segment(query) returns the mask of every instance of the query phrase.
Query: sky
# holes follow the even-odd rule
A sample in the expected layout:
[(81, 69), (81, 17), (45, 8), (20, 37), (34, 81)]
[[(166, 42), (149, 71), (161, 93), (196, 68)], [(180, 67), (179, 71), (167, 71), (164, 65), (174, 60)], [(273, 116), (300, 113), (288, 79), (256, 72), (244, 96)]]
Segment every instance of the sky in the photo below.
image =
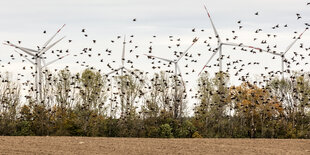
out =
[[(186, 87), (196, 89), (196, 84), (198, 77), (198, 73), (213, 53), (208, 48), (216, 49), (217, 44), (210, 21), (202, 5), (206, 5), (222, 40), (230, 37), (230, 42), (241, 43), (266, 48), (267, 45), (261, 45), (259, 41), (253, 41), (253, 37), (259, 40), (267, 40), (270, 46), (277, 45), (276, 51), (282, 52), (293, 41), (293, 37), (298, 36), (306, 27), (304, 23), (310, 23), (310, 5), (306, 5), (310, 0), (215, 0), (104, 0), (55, 0), (51, 1), (43, 0), (12, 0), (0, 2), (0, 42), (8, 41), (15, 43), (22, 41), (21, 46), (36, 49), (37, 46), (42, 46), (63, 24), (67, 24), (56, 37), (55, 41), (63, 36), (67, 36), (64, 40), (55, 46), (52, 50), (69, 50), (69, 56), (49, 66), (49, 69), (63, 69), (66, 65), (74, 72), (80, 72), (87, 67), (76, 64), (83, 62), (101, 70), (105, 73), (111, 71), (107, 66), (108, 62), (114, 69), (120, 66), (123, 36), (127, 35), (126, 59), (134, 62), (134, 68), (150, 72), (158, 72), (163, 69), (172, 70), (157, 61), (154, 62), (155, 66), (161, 66), (161, 69), (152, 69), (152, 60), (147, 59), (143, 54), (148, 54), (149, 47), (152, 46), (152, 55), (159, 56), (169, 59), (177, 59), (173, 51), (182, 52), (190, 45), (195, 37), (199, 37), (199, 41), (188, 51), (194, 58), (185, 58), (198, 60), (195, 63), (181, 59), (180, 64), (184, 80), (188, 82)], [(240, 75), (250, 74), (254, 81), (262, 73), (274, 70), (280, 70), (281, 61), (279, 57), (272, 59), (273, 55), (266, 53), (253, 54), (239, 49), (234, 50), (230, 47), (223, 47), (223, 53), (227, 58), (228, 54), (231, 59), (224, 59), (223, 64), (239, 60), (246, 64), (250, 62), (260, 62), (260, 65), (251, 65), (246, 67)], [(9, 71), (14, 79), (19, 78), (18, 73), (24, 74), (22, 81), (32, 80), (29, 68), (31, 64), (22, 61), (23, 59), (16, 54), (13, 48), (0, 44), (0, 68), (1, 72)], [(310, 33), (308, 30), (288, 53), (286, 57), (291, 58), (294, 52), (306, 55), (310, 53), (305, 48), (310, 48)], [(309, 72), (309, 66), (301, 65), (291, 65), (294, 70), (304, 69)], [(57, 58), (56, 54), (46, 52), (47, 62)], [(212, 75), (218, 71), (218, 67), (205, 68)], [(90, 53), (79, 55), (84, 48), (93, 48)], [(230, 85), (238, 84), (238, 77), (232, 77)], [(112, 50), (111, 56), (107, 56), (106, 49)], [(210, 65), (217, 64), (216, 57), (212, 60)], [(309, 56), (303, 60), (302, 64), (310, 61)], [(267, 34), (277, 35), (276, 38), (267, 37)], [(296, 12), (300, 14), (302, 18), (297, 20)], [(236, 70), (230, 69), (230, 75), (234, 74)], [(271, 28), (279, 24), (279, 28), (273, 29)], [(258, 29), (263, 29), (258, 33), (254, 33)], [(303, 45), (303, 49), (299, 48), (301, 42)], [(222, 69), (228, 69), (225, 64)], [(96, 55), (101, 52), (100, 58)], [(236, 23), (241, 19), (241, 24)], [(12, 53), (15, 59), (12, 61)], [(132, 64), (126, 64), (129, 68)], [(233, 40), (234, 35), (238, 38)], [(258, 16), (254, 15), (258, 11)], [(285, 23), (289, 27), (284, 27)], [(80, 32), (85, 29), (85, 33)], [(117, 36), (122, 36), (118, 40)], [(72, 40), (71, 44), (67, 40)], [(95, 45), (92, 40), (96, 40)], [(128, 43), (130, 39), (133, 43)], [(175, 45), (180, 43), (180, 47)], [(196, 55), (200, 53), (200, 58)], [(138, 54), (139, 59), (135, 59)], [(99, 61), (103, 59), (103, 64)], [(183, 67), (188, 64), (188, 68)], [(21, 69), (26, 66), (26, 70)], [(46, 34), (42, 33), (45, 29)], [(91, 53), (92, 57), (87, 56)], [(195, 32), (191, 31), (195, 28)]]

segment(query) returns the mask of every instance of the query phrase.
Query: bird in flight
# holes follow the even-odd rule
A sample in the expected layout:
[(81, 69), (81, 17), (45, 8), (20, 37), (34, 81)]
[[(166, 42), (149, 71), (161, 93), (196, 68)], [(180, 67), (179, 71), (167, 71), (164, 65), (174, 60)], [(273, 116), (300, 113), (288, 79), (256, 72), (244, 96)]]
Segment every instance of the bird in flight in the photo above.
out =
[(297, 19), (298, 20), (302, 18), (299, 13), (296, 13)]

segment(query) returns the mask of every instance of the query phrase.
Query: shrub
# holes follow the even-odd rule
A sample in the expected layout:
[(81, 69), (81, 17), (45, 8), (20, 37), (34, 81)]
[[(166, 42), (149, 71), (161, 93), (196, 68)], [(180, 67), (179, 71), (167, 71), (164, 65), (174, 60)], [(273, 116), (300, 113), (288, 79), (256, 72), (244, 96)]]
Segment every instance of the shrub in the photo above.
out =
[(147, 130), (147, 135), (146, 136), (151, 138), (155, 138), (159, 136), (158, 133), (159, 133), (159, 129), (157, 127), (151, 126), (152, 127), (148, 127)]
[(33, 136), (34, 134), (31, 129), (31, 122), (29, 121), (21, 121), (17, 126), (17, 130), (18, 130), (16, 134), (18, 136)]
[(164, 124), (160, 126), (159, 133), (160, 138), (173, 138), (173, 135), (171, 131), (172, 131), (172, 129), (169, 124)]
[(192, 138), (203, 138), (199, 133), (198, 131), (195, 131), (192, 136)]
[(181, 128), (180, 126), (177, 130), (176, 128), (176, 132), (175, 137), (184, 138), (191, 138), (193, 134), (196, 130), (195, 126), (188, 120), (187, 120), (183, 122), (181, 126)]

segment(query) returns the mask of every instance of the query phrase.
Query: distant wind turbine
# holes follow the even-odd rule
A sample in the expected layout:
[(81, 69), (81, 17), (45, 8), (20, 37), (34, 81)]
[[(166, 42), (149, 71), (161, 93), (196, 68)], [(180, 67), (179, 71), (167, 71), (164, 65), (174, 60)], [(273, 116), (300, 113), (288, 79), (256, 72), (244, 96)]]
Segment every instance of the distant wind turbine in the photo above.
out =
[[(36, 99), (38, 103), (41, 103), (42, 99), (42, 70), (46, 67), (67, 56), (69, 55), (67, 55), (60, 57), (50, 62), (46, 63), (43, 56), (45, 53), (59, 42), (65, 38), (66, 37), (63, 37), (52, 44), (50, 46), (49, 44), (62, 29), (65, 25), (65, 24), (42, 46), (42, 49), (38, 48), (39, 49), (35, 50), (29, 48), (21, 47), (11, 43), (8, 41), (7, 43), (3, 43), (4, 45), (8, 45), (16, 48), (20, 50), (26, 54), (32, 57), (31, 59), (15, 50), (14, 51), (18, 53), (28, 61), (35, 66), (36, 69), (35, 74), (35, 81), (36, 95)], [(34, 59), (34, 61), (30, 60), (33, 59)], [(43, 67), (42, 65), (43, 62)]]
[(281, 57), (281, 69), (282, 79), (284, 79), (284, 71), (285, 73), (284, 68), (284, 64), (286, 60), (285, 58), (285, 54), (290, 50), (297, 41), (299, 39), (301, 39), (302, 35), (309, 29), (307, 28), (297, 37), (296, 38), (289, 46), (288, 46), (284, 52), (278, 53), (271, 53), (273, 54)]
[(124, 70), (129, 71), (127, 72), (132, 72), (127, 68), (125, 66), (125, 52), (126, 40), (126, 36), (124, 36), (123, 46), (121, 60), (121, 66), (119, 68), (115, 69), (112, 71), (106, 74), (105, 75), (105, 76), (109, 76), (111, 74), (118, 72), (120, 69), (121, 73), (121, 76), (123, 76)]
[[(162, 60), (168, 62), (170, 64), (172, 64), (173, 63), (175, 68), (174, 75), (175, 73), (174, 77), (175, 83), (175, 101), (176, 103), (178, 89), (177, 84), (177, 80), (178, 72), (179, 72), (184, 89), (185, 91), (186, 87), (182, 76), (181, 70), (178, 64), (178, 63), (182, 58), (182, 57), (186, 55), (191, 47), (198, 41), (198, 38), (194, 38), (193, 42), (182, 54), (179, 58), (174, 60), (170, 60), (168, 59), (155, 56), (144, 54), (149, 58), (154, 58)], [(175, 110), (177, 110), (176, 108)]]
[[(112, 74), (114, 73), (118, 73), (116, 72), (121, 71), (121, 93), (120, 98), (121, 96), (120, 100), (121, 104), (121, 112), (123, 115), (124, 111), (124, 95), (123, 97), (124, 89), (123, 78), (124, 70), (125, 70), (132, 73), (132, 74), (136, 74), (134, 72), (129, 69), (125, 67), (125, 52), (126, 40), (126, 36), (124, 36), (123, 46), (121, 60), (121, 66), (119, 68), (115, 69), (112, 71), (104, 75), (107, 77)], [(111, 90), (112, 92), (112, 87)]]
[(174, 60), (170, 60), (168, 59), (155, 56), (151, 55), (143, 54), (150, 58), (154, 58), (162, 60), (167, 62), (171, 64), (173, 63), (175, 67), (175, 72), (174, 70), (175, 76), (176, 78), (178, 75), (178, 70), (179, 72), (179, 73), (182, 79), (183, 85), (184, 83), (181, 73), (181, 70), (178, 64), (178, 63), (182, 58), (183, 56), (187, 54), (189, 50), (198, 40), (198, 38), (196, 38), (192, 41), (194, 42), (187, 48), (179, 58)]
[(272, 52), (268, 50), (263, 50), (263, 49), (252, 46), (241, 44), (243, 43), (236, 44), (238, 43), (222, 42), (220, 37), (215, 26), (208, 10), (206, 6), (204, 5), (205, 10), (208, 16), (212, 26), (215, 36), (216, 37), (218, 41), (218, 45), (213, 54), (209, 59), (202, 69), (199, 73), (198, 75), (200, 75), (205, 68), (217, 53), (219, 53), (219, 71), (222, 72), (222, 56), (223, 58), (222, 51), (222, 46), (225, 45), (232, 46), (243, 47), (255, 49), (261, 51), (267, 52), (270, 53), (275, 54), (275, 52)]

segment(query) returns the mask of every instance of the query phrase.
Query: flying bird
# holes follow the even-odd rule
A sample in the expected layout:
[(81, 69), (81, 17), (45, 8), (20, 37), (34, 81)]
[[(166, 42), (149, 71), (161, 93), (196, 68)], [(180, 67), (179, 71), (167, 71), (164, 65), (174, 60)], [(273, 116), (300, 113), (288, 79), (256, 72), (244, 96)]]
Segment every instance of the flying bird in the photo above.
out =
[(299, 13), (296, 13), (297, 19), (298, 20), (302, 18)]

